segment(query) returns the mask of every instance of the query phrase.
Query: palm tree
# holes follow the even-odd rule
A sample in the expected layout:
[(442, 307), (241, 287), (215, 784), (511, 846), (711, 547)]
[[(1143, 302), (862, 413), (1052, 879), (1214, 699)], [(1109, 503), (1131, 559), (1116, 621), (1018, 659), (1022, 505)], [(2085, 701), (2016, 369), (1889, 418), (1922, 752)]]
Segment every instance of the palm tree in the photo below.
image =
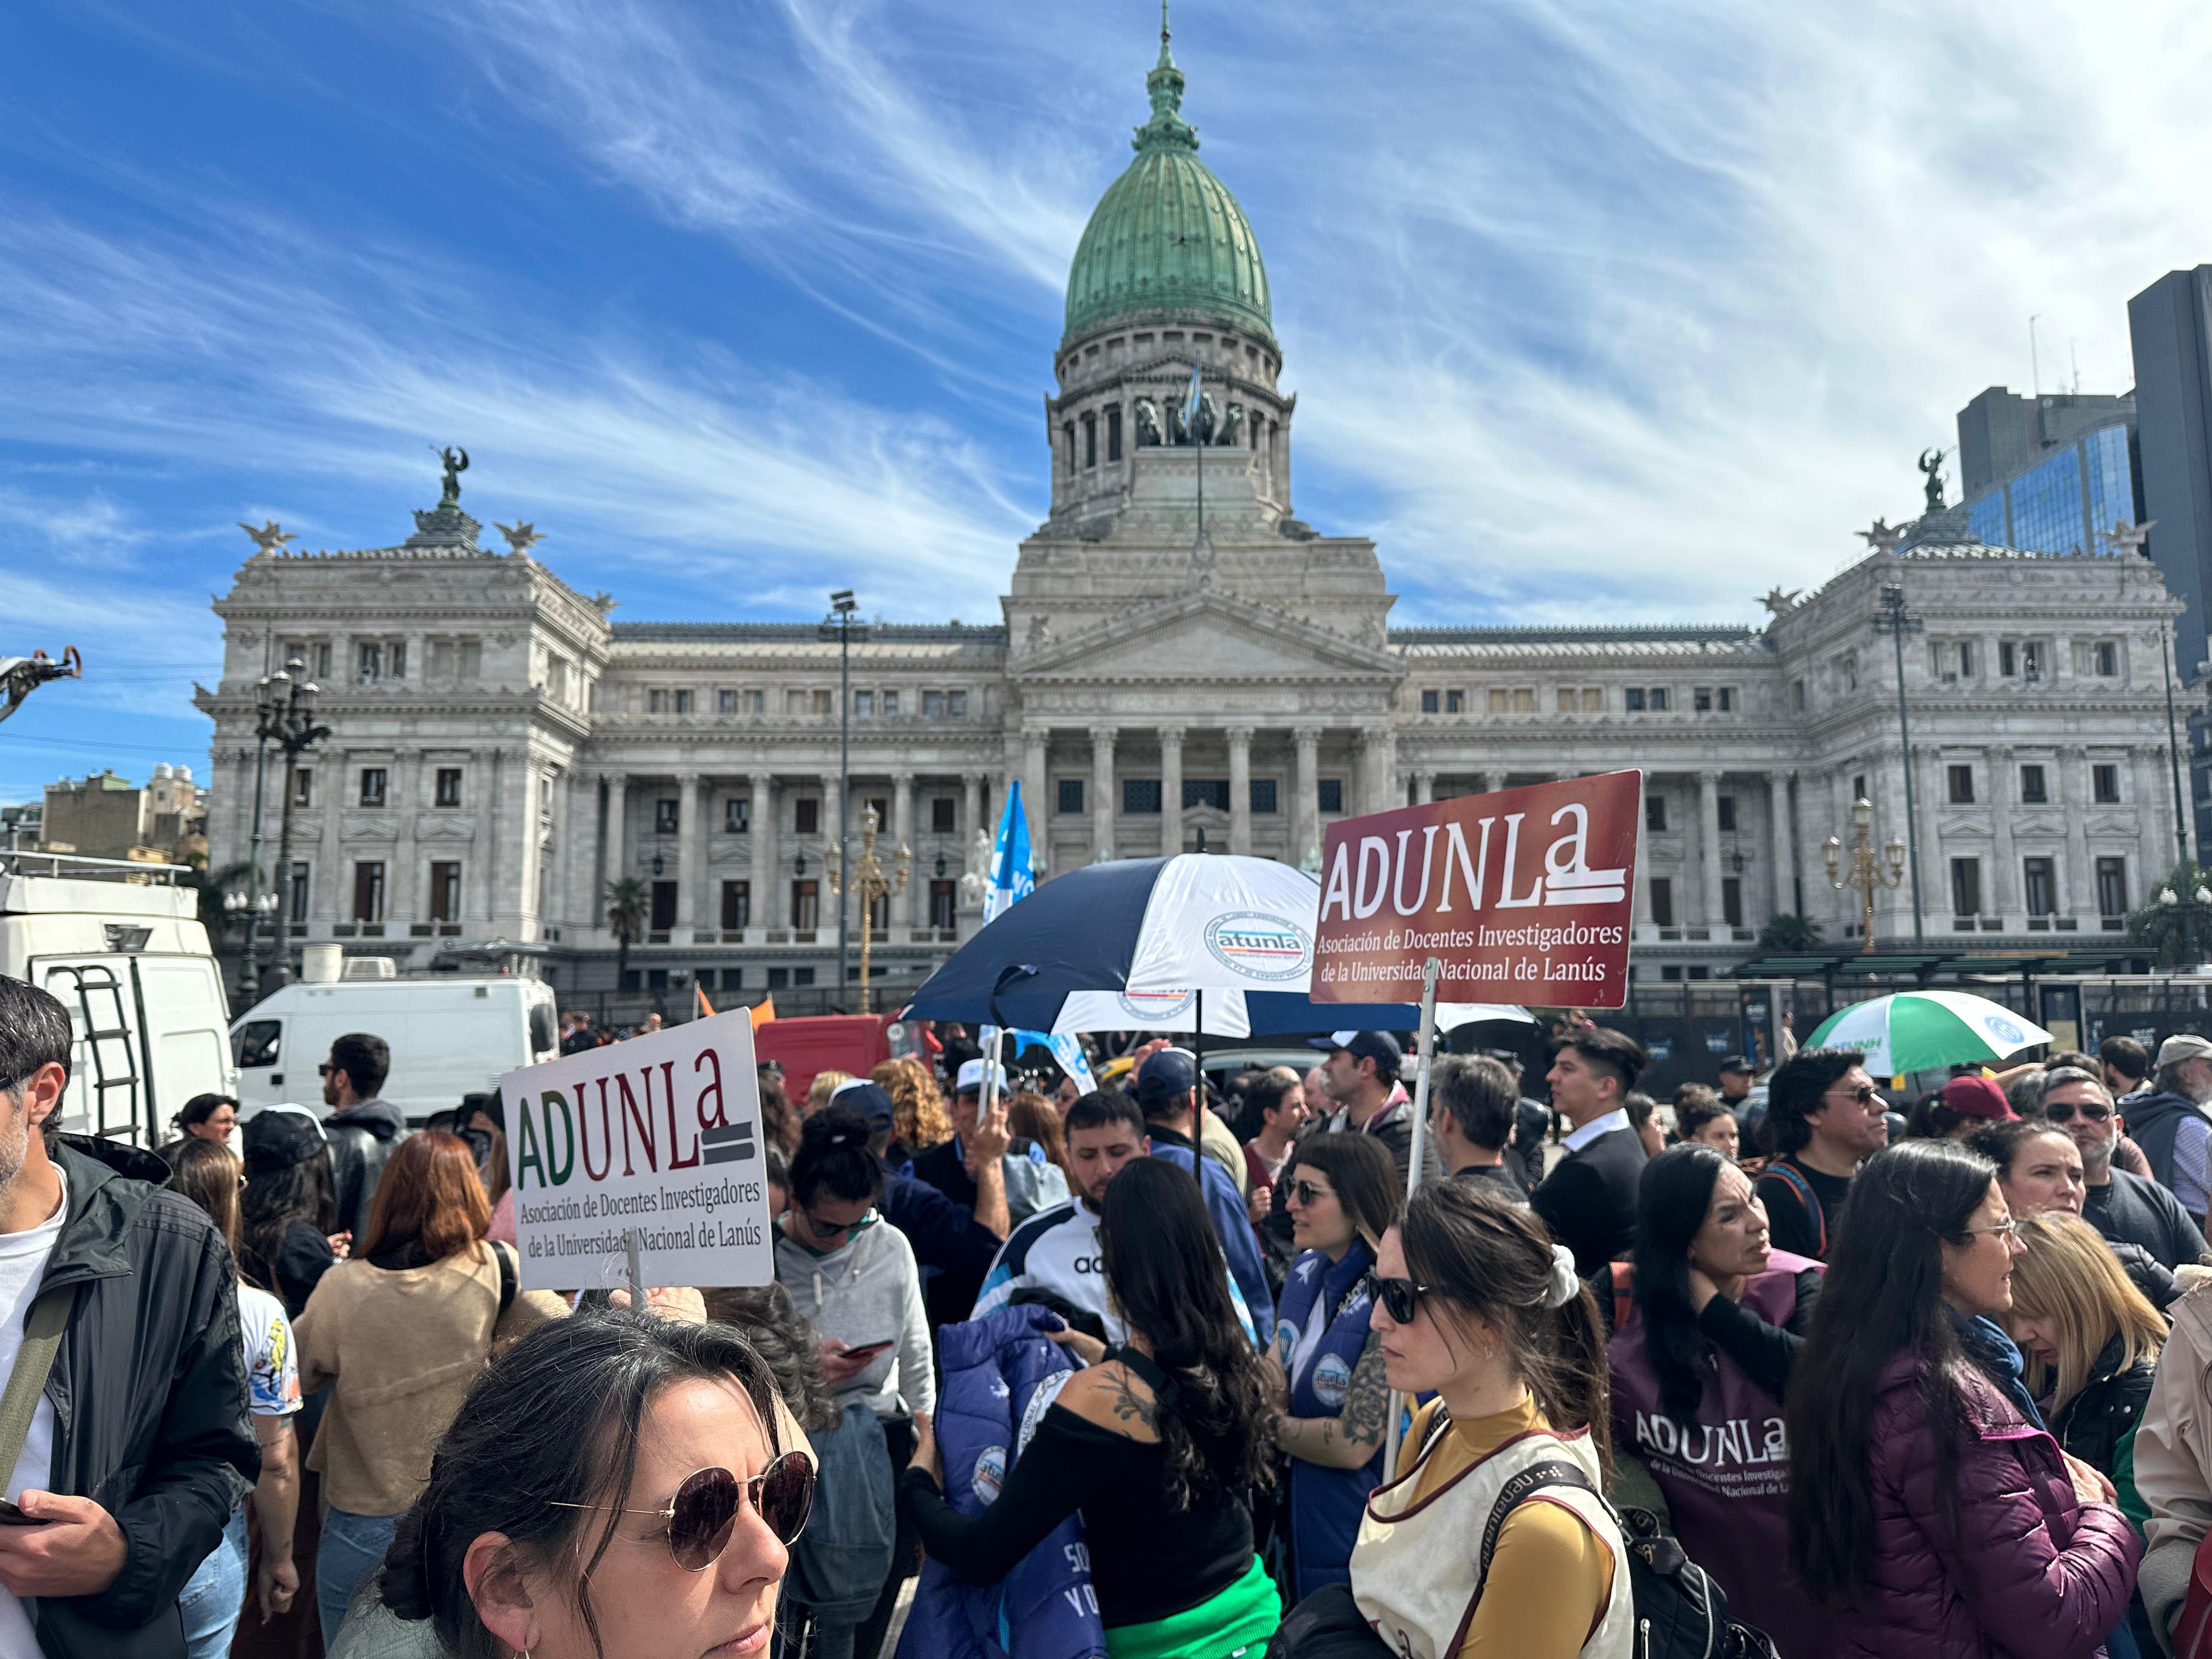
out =
[(1823, 944), (1821, 926), (1802, 915), (1780, 912), (1771, 918), (1760, 933), (1757, 945), (1761, 951), (1783, 955), (1805, 954), (1819, 951)]
[(616, 933), (618, 942), (618, 986), (627, 971), (627, 951), (642, 929), (650, 910), (649, 895), (644, 883), (636, 878), (621, 878), (609, 883), (605, 892), (607, 925)]

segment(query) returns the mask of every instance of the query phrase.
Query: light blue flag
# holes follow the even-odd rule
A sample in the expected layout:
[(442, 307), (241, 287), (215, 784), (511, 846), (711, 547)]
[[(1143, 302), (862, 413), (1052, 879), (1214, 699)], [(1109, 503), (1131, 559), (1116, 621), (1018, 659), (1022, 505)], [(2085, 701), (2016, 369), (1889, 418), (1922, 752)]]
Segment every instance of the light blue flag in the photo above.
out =
[(1186, 428), (1195, 440), (1203, 398), (1200, 365), (1194, 362), (1184, 412), (1184, 422)]
[(1019, 779), (1012, 781), (994, 844), (989, 886), (986, 891), (984, 910), (986, 924), (1035, 890), (1029, 835)]

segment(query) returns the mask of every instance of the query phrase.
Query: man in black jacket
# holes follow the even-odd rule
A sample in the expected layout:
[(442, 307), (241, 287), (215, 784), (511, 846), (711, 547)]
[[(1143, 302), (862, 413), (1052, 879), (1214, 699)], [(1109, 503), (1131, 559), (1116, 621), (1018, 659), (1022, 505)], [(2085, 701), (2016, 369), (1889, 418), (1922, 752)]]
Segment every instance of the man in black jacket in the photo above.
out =
[(1629, 1248), (1634, 1232), (1638, 1187), (1648, 1155), (1624, 1108), (1624, 1099), (1649, 1061), (1645, 1049), (1624, 1032), (1584, 1024), (1570, 1029), (1561, 1040), (1547, 1077), (1553, 1108), (1565, 1115), (1574, 1127), (1563, 1143), (1565, 1153), (1528, 1200), (1558, 1242), (1574, 1252), (1578, 1273), (1587, 1276)]
[(259, 1448), (250, 1424), (234, 1267), (205, 1212), (155, 1185), (167, 1171), (153, 1154), (54, 1132), (73, 1050), (69, 1014), (48, 993), (0, 976), (0, 1374), (14, 1369), (32, 1304), (66, 1294), (59, 1348), (6, 1489), (37, 1525), (0, 1527), (0, 1651), (65, 1659), (125, 1651), (181, 1658), (185, 1651), (176, 1598), (259, 1473)]
[(2082, 1214), (2107, 1240), (2137, 1244), (2167, 1269), (2199, 1261), (2207, 1249), (2203, 1236), (2172, 1193), (2154, 1181), (2114, 1167), (2113, 1156), (2120, 1134), (2120, 1118), (2107, 1086), (2091, 1073), (2074, 1068), (2057, 1068), (2046, 1074), (2040, 1109), (2043, 1117), (2071, 1135), (2081, 1156), (2086, 1188)]
[(390, 1050), (384, 1040), (371, 1034), (354, 1033), (336, 1038), (322, 1073), (325, 1104), (336, 1109), (325, 1121), (336, 1187), (340, 1231), (351, 1233), (356, 1248), (367, 1243), (374, 1196), (392, 1150), (408, 1133), (404, 1115), (398, 1107), (377, 1097), (390, 1072)]

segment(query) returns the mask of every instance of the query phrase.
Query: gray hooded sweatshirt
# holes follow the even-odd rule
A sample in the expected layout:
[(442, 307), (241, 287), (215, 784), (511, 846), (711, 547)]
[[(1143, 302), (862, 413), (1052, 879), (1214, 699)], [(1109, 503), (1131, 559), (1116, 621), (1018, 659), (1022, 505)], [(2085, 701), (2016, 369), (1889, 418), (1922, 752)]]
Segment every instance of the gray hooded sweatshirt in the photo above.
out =
[(877, 1357), (862, 1373), (835, 1390), (840, 1407), (856, 1401), (867, 1404), (880, 1419), (936, 1409), (930, 1334), (916, 1261), (905, 1235), (872, 1211), (867, 1225), (836, 1250), (820, 1255), (778, 1232), (775, 1250), (776, 1277), (820, 1338), (837, 1338), (851, 1348), (891, 1339), (893, 1346)]

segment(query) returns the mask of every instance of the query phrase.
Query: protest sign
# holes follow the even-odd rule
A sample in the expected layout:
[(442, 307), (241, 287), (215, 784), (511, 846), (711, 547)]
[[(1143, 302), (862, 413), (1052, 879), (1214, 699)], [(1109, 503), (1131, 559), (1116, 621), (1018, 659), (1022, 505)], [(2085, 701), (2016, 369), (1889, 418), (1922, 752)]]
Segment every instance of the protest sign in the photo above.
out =
[(751, 1019), (741, 1009), (507, 1073), (501, 1079), (523, 1289), (605, 1289), (623, 1283), (634, 1231), (646, 1287), (761, 1285), (775, 1277)]
[(1425, 961), (1441, 961), (1440, 994), (1449, 999), (1617, 1009), (1626, 1002), (1638, 835), (1641, 823), (1641, 772), (1632, 770), (1504, 790), (1344, 820), (1328, 827), (1323, 857), (1323, 886), (1310, 996), (1316, 1002), (1409, 1001), (1419, 994)]

